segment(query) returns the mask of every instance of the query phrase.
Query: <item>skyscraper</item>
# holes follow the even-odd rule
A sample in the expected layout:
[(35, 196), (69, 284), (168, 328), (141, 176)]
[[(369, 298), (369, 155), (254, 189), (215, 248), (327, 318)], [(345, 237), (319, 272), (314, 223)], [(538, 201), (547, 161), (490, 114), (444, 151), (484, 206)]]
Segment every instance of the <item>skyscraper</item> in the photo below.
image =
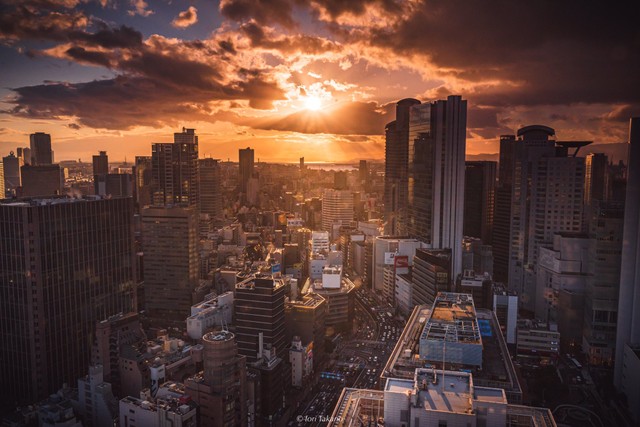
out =
[(494, 279), (499, 282), (508, 283), (510, 245), (511, 207), (511, 200), (513, 180), (513, 159), (516, 140), (515, 135), (502, 135), (500, 138), (500, 148), (498, 178), (498, 185), (495, 192), (495, 199), (494, 218), (492, 228), (492, 237), (491, 242), (484, 243), (492, 243), (494, 259)]
[[(540, 245), (553, 243), (554, 234), (564, 232), (577, 233), (582, 231), (584, 178), (584, 158), (576, 157), (580, 147), (590, 144), (590, 142), (576, 141), (567, 142), (550, 139), (556, 134), (552, 128), (539, 125), (522, 127), (517, 133), (518, 139), (514, 147), (513, 176), (510, 217), (509, 288), (518, 292), (520, 306), (535, 311), (535, 273)], [(569, 154), (570, 147), (576, 150)]]
[(199, 206), (198, 151), (198, 139), (194, 129), (183, 128), (183, 132), (174, 134), (174, 143), (156, 143), (152, 145), (152, 167), (153, 203), (157, 205), (174, 204), (185, 204), (191, 206)]
[(63, 383), (72, 384), (87, 370), (96, 322), (118, 313), (135, 310), (133, 295), (135, 295), (133, 233), (133, 205), (131, 199), (87, 199), (51, 198), (47, 199), (31, 199), (0, 204), (0, 328), (0, 384), (0, 401), (30, 403), (45, 397), (59, 389)]
[(34, 166), (45, 165), (51, 165), (53, 162), (53, 153), (51, 145), (51, 135), (41, 132), (37, 132), (30, 135), (30, 147), (32, 160), (30, 164)]
[(466, 113), (467, 101), (458, 96), (450, 96), (445, 100), (439, 100), (428, 104), (414, 105), (410, 111), (409, 138), (409, 160), (408, 199), (409, 211), (407, 229), (409, 235), (426, 243), (428, 247), (436, 249), (452, 248), (452, 277), (454, 278), (462, 272), (462, 255), (466, 129)]
[(133, 168), (134, 182), (134, 198), (136, 206), (136, 210), (139, 212), (141, 208), (150, 205), (152, 201), (152, 158), (149, 156), (135, 156), (135, 163)]
[(144, 260), (145, 297), (146, 311), (150, 318), (183, 323), (191, 308), (193, 291), (198, 285), (198, 268), (199, 264), (197, 248), (198, 236), (198, 216), (194, 207), (166, 206), (168, 207), (149, 207), (142, 210), (142, 229)]
[(407, 98), (399, 101), (396, 105), (396, 120), (387, 124), (385, 128), (385, 158), (384, 211), (386, 224), (385, 229), (385, 235), (400, 235), (406, 232), (408, 163), (409, 133), (409, 111), (411, 107), (421, 103), (415, 99)]
[(254, 172), (254, 150), (248, 147), (245, 149), (239, 149), (239, 180), (240, 192), (246, 196), (247, 192), (248, 183)]
[(0, 199), (1, 199), (5, 198), (6, 186), (5, 187), (4, 172), (4, 162), (0, 162)]
[(488, 161), (469, 161), (465, 163), (465, 184), (464, 219), (463, 232), (464, 236), (476, 237), (481, 239), (484, 244), (490, 244), (491, 240), (494, 215), (495, 194), (497, 163)]
[(207, 214), (213, 219), (222, 219), (222, 187), (220, 166), (217, 159), (206, 158), (199, 160), (200, 181), (200, 213)]
[(590, 153), (585, 158), (585, 177), (584, 204), (588, 207), (594, 200), (607, 201), (608, 179), (609, 175), (607, 170), (608, 168), (608, 157), (602, 153)]
[(94, 176), (97, 175), (105, 175), (109, 173), (109, 166), (107, 152), (105, 151), (100, 151), (98, 155), (93, 155), (92, 160), (93, 172)]
[[(628, 169), (625, 208), (619, 298), (618, 307), (614, 382), (617, 388), (628, 395), (632, 390), (625, 390), (624, 356), (626, 351), (632, 357), (634, 352), (624, 349), (640, 345), (640, 117), (635, 117), (630, 120)], [(636, 405), (640, 402), (629, 402), (629, 406)], [(637, 388), (637, 383), (632, 385)], [(627, 366), (631, 366), (630, 360)], [(636, 354), (636, 359), (640, 358)]]

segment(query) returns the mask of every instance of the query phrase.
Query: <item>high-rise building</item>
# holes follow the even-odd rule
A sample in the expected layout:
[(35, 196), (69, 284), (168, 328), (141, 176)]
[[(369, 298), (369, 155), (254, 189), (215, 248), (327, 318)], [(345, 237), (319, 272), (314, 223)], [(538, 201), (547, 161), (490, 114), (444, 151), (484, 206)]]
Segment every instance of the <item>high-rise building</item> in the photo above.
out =
[(408, 170), (409, 128), (409, 111), (411, 107), (421, 103), (415, 99), (407, 98), (399, 101), (396, 105), (396, 120), (387, 124), (385, 128), (385, 172), (384, 195), (385, 235), (400, 235), (406, 232)]
[(516, 143), (515, 135), (502, 135), (500, 138), (500, 148), (498, 178), (498, 185), (495, 192), (495, 201), (494, 216), (492, 228), (492, 239), (487, 243), (491, 243), (493, 251), (494, 260), (493, 273), (494, 279), (504, 283), (508, 283), (510, 244), (511, 216), (511, 200), (513, 181), (513, 162), (514, 150)]
[(347, 225), (353, 221), (354, 217), (354, 202), (353, 193), (349, 190), (339, 190), (327, 189), (323, 192), (322, 207), (322, 230), (329, 232), (332, 240), (338, 237), (334, 230), (334, 226)]
[(487, 243), (491, 242), (492, 230), (494, 219), (495, 192), (497, 168), (497, 163), (488, 161), (467, 161), (465, 164), (464, 215), (463, 232), (464, 236), (476, 237)]
[(450, 96), (445, 100), (440, 100), (430, 103), (413, 106), (410, 110), (408, 161), (409, 161), (408, 198), (409, 209), (407, 231), (410, 236), (424, 242), (431, 248), (452, 248), (452, 272), (453, 278), (462, 273), (462, 245), (463, 235), (464, 189), (467, 101), (458, 96)]
[(109, 169), (108, 156), (106, 151), (100, 151), (98, 155), (93, 155), (92, 160), (93, 171), (93, 175), (105, 175), (109, 173)]
[(313, 342), (313, 364), (317, 369), (324, 356), (324, 339), (326, 328), (327, 302), (322, 296), (312, 293), (304, 296), (295, 301), (289, 301), (285, 303), (286, 338), (287, 342), (295, 336), (299, 337), (303, 344), (306, 345)]
[[(629, 398), (632, 391), (624, 386), (629, 383), (625, 380), (625, 370), (624, 357), (626, 352), (631, 357), (640, 358), (634, 350), (640, 343), (640, 117), (635, 117), (630, 120), (628, 169), (624, 221), (624, 225), (617, 324), (614, 384), (617, 388)], [(640, 401), (631, 402), (629, 402), (629, 407), (638, 407)], [(636, 389), (635, 396), (639, 401), (640, 397)], [(631, 359), (626, 366), (632, 366)], [(637, 388), (637, 384), (630, 385)]]
[(206, 158), (199, 160), (200, 180), (200, 213), (207, 214), (213, 219), (222, 219), (222, 187), (220, 166), (217, 159)]
[(174, 143), (156, 143), (152, 145), (152, 171), (153, 193), (153, 203), (157, 205), (176, 204), (182, 204), (198, 206), (199, 185), (198, 160), (198, 139), (194, 129), (183, 128), (183, 132), (174, 134)]
[[(511, 191), (509, 265), (509, 287), (518, 293), (521, 307), (531, 311), (535, 311), (535, 273), (540, 245), (552, 243), (554, 234), (563, 232), (576, 233), (582, 231), (584, 178), (584, 159), (576, 156), (580, 147), (590, 144), (590, 142), (576, 141), (565, 142), (552, 139), (556, 132), (551, 128), (539, 125), (522, 127), (517, 133), (518, 139), (515, 144), (513, 167), (513, 183)], [(570, 147), (576, 150), (569, 154)]]
[(136, 205), (138, 211), (145, 206), (149, 206), (152, 202), (152, 157), (148, 156), (135, 156), (135, 163), (133, 167), (134, 183), (134, 198)]
[(192, 294), (199, 284), (197, 243), (198, 239), (198, 215), (194, 207), (166, 206), (168, 207), (149, 207), (142, 210), (142, 237), (144, 257), (145, 309), (150, 319), (167, 320), (183, 323), (190, 311), (192, 304)]
[(392, 302), (393, 298), (395, 283), (395, 256), (401, 256), (407, 257), (408, 265), (413, 265), (413, 259), (417, 249), (422, 247), (422, 243), (416, 239), (405, 237), (379, 236), (374, 238), (373, 252), (372, 288), (375, 292), (384, 294), (386, 299)]
[(238, 353), (238, 347), (233, 333), (223, 330), (206, 333), (202, 338), (202, 343), (204, 347), (203, 372), (185, 381), (186, 392), (199, 406), (200, 426), (247, 426), (247, 385), (246, 358)]
[(31, 164), (32, 158), (31, 153), (31, 149), (27, 147), (18, 147), (16, 151), (17, 155), (17, 157), (19, 157), (23, 159), (23, 164)]
[(50, 165), (54, 162), (53, 153), (51, 145), (51, 135), (41, 132), (37, 132), (30, 135), (31, 165), (35, 166), (44, 165)]
[(439, 292), (450, 292), (452, 287), (451, 266), (451, 249), (417, 249), (415, 253), (412, 275), (413, 290), (412, 295), (412, 303), (415, 305), (429, 305), (433, 304)]
[(585, 173), (584, 204), (588, 207), (594, 200), (605, 201), (609, 198), (607, 196), (608, 184), (608, 157), (602, 153), (590, 153), (585, 158)]
[(20, 193), (20, 197), (37, 197), (59, 195), (62, 193), (63, 186), (63, 177), (61, 169), (58, 164), (50, 164), (48, 165), (40, 165), (36, 166), (30, 165), (25, 165), (21, 167), (21, 179), (22, 183)]
[[(256, 275), (248, 278), (236, 284), (235, 288), (234, 305), (236, 329), (236, 337), (239, 353), (247, 357), (248, 363), (253, 363), (260, 359), (262, 351), (264, 345), (270, 345), (276, 349), (277, 356), (283, 359), (286, 355), (287, 345), (285, 334), (285, 311), (284, 307), (286, 288), (284, 280), (274, 278), (270, 275)], [(260, 334), (262, 334), (262, 342), (260, 342)]]
[(593, 203), (588, 224), (590, 243), (589, 247), (588, 268), (589, 273), (586, 284), (584, 306), (584, 321), (582, 339), (582, 352), (587, 355), (590, 365), (613, 365), (616, 336), (618, 297), (620, 282), (620, 272), (624, 218), (624, 202), (605, 202), (599, 201)]
[(245, 149), (239, 149), (239, 176), (240, 192), (244, 193), (246, 198), (248, 184), (250, 179), (253, 175), (254, 171), (254, 150), (249, 147)]
[(61, 198), (27, 199), (0, 204), (0, 325), (0, 384), (0, 402), (31, 403), (56, 391), (65, 383), (72, 384), (85, 373), (90, 360), (91, 348), (96, 322), (121, 312), (134, 311), (135, 283), (133, 233), (133, 206), (131, 198), (96, 199)]
[(16, 190), (21, 184), (21, 167), (23, 164), (22, 158), (16, 156), (12, 150), (8, 156), (3, 157), (4, 181), (5, 188), (2, 196), (10, 197), (15, 195)]

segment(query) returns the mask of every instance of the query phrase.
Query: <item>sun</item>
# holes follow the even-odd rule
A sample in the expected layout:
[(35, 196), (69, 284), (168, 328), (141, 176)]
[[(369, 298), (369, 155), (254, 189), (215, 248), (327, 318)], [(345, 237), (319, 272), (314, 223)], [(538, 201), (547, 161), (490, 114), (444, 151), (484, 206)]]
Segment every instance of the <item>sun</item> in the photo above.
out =
[(311, 95), (304, 97), (303, 102), (305, 109), (313, 111), (317, 111), (321, 109), (323, 105), (322, 104), (322, 100), (317, 96)]

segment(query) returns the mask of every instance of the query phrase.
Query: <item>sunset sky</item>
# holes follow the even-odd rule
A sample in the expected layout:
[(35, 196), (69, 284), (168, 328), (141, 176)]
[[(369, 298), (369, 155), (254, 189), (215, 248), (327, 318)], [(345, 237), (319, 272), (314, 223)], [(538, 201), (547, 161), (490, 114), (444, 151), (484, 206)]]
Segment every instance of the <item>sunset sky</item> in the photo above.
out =
[(198, 130), (201, 155), (237, 160), (238, 148), (252, 146), (263, 161), (296, 161), (302, 155), (309, 161), (346, 161), (384, 158), (384, 124), (393, 119), (394, 102), (410, 96), (427, 102), (457, 93), (469, 100), (467, 154), (498, 152), (497, 137), (531, 123), (554, 126), (560, 139), (586, 139), (601, 143), (626, 141), (629, 116), (640, 114), (640, 30), (638, 14), (627, 1), (614, 7), (598, 2), (568, 1), (493, 1), (297, 0), (154, 1), (131, 0), (1, 0), (0, 13), (0, 156), (28, 143), (28, 134), (40, 131), (51, 133), (57, 160), (80, 158), (86, 161), (99, 150), (107, 150), (112, 161), (150, 154), (150, 142), (172, 142), (172, 134), (184, 126)]

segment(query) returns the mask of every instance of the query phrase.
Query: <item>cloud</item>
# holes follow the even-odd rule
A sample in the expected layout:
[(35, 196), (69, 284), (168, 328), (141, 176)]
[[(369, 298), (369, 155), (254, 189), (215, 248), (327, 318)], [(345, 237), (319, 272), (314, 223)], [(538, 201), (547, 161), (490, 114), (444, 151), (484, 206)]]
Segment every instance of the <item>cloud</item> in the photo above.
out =
[(219, 5), (219, 9), (222, 14), (228, 18), (238, 22), (245, 21), (254, 20), (260, 24), (274, 23), (279, 24), (287, 28), (292, 28), (297, 26), (292, 16), (293, 6), (291, 1), (287, 0), (222, 0)]
[(143, 17), (147, 17), (155, 13), (153, 10), (148, 9), (148, 3), (144, 0), (130, 0), (130, 4), (135, 8), (130, 10), (127, 13), (131, 16), (139, 15)]
[(183, 29), (193, 25), (198, 22), (197, 11), (195, 7), (191, 6), (185, 11), (180, 12), (176, 18), (171, 23), (174, 27)]
[(363, 135), (380, 135), (384, 133), (384, 124), (393, 119), (390, 108), (386, 106), (381, 106), (374, 102), (341, 102), (336, 105), (328, 106), (325, 110), (315, 111), (302, 110), (282, 117), (275, 116), (258, 119), (242, 120), (236, 120), (240, 123), (257, 129), (287, 131), (311, 134)]

